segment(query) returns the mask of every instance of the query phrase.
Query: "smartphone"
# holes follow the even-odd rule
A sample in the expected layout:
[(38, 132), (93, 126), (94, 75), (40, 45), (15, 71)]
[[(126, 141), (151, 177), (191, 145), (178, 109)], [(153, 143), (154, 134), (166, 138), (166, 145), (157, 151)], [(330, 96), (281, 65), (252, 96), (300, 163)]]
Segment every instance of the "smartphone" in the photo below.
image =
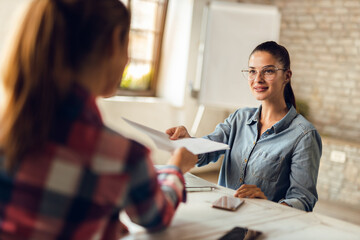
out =
[(252, 230), (247, 228), (241, 227), (235, 227), (232, 229), (220, 238), (218, 239), (221, 240), (256, 240), (262, 233), (263, 232)]
[(214, 202), (213, 201), (212, 207), (226, 210), (233, 211), (237, 210), (239, 207), (239, 206), (245, 201), (239, 198), (228, 196), (222, 196)]

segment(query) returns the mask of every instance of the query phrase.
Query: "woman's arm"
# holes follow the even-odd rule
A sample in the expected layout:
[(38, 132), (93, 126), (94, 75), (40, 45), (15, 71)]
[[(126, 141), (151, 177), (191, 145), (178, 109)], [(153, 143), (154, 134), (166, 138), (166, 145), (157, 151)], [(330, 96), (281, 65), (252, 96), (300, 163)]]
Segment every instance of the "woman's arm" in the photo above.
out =
[(315, 129), (310, 131), (304, 133), (304, 134), (295, 145), (290, 168), (291, 169), (289, 178), (290, 180), (290, 185), (286, 194), (285, 199), (281, 200), (280, 203), (285, 203), (296, 208), (307, 211), (312, 211), (318, 198), (316, 187), (320, 160), (322, 149), (321, 137)]
[[(236, 111), (227, 118), (224, 122), (217, 125), (214, 131), (210, 134), (203, 137), (203, 138), (222, 143), (229, 144), (230, 133), (232, 128), (233, 122), (234, 120), (235, 122), (235, 116), (238, 111)], [(212, 152), (204, 154), (200, 154), (197, 166), (204, 166), (210, 163), (211, 162), (216, 162), (219, 158), (221, 155), (225, 153), (225, 149), (220, 151)]]
[[(129, 188), (127, 202), (124, 204), (126, 212), (132, 221), (146, 228), (151, 231), (154, 231), (162, 229), (169, 225), (180, 202), (186, 200), (185, 182), (180, 168), (185, 171), (189, 169), (190, 164), (194, 165), (197, 159), (196, 156), (183, 149), (176, 151), (172, 159), (178, 157), (183, 158), (179, 161), (185, 160), (189, 162), (183, 166), (167, 165), (156, 171), (149, 157), (149, 151), (144, 147), (137, 143), (133, 143), (129, 157), (128, 165), (129, 179)], [(170, 160), (169, 163), (176, 164), (176, 160)]]

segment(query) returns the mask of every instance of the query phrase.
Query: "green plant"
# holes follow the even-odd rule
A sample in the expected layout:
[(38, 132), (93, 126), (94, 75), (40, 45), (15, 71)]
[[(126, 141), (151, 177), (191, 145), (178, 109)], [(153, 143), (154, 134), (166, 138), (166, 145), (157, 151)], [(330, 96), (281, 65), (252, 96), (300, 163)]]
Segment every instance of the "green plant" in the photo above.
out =
[(145, 90), (149, 88), (150, 87), (150, 83), (153, 77), (153, 72), (152, 67), (148, 73), (144, 74), (140, 77), (136, 78), (129, 72), (129, 65), (125, 68), (120, 86), (120, 88), (124, 89), (139, 90)]
[(306, 118), (308, 118), (309, 114), (309, 106), (306, 101), (299, 99), (297, 101), (296, 99), (297, 112), (304, 116)]

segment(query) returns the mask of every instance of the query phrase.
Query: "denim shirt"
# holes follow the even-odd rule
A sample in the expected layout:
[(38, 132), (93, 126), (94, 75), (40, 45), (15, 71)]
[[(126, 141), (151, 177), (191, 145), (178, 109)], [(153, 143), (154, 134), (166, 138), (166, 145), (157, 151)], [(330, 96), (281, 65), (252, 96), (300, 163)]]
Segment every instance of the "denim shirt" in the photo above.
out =
[(293, 207), (311, 212), (318, 198), (316, 188), (320, 158), (322, 151), (322, 144), (320, 136), (314, 126), (301, 115), (297, 113), (294, 107), (290, 105), (288, 113), (279, 121), (266, 131), (258, 138), (258, 125), (261, 108), (247, 108), (239, 109), (233, 113), (222, 123), (218, 125), (213, 133), (204, 137), (211, 140), (228, 144), (230, 149), (199, 155), (197, 166), (203, 166), (211, 162), (216, 162), (222, 154), (225, 154), (221, 168), (218, 183), (222, 186), (237, 190), (243, 184), (251, 184), (255, 185), (261, 189), (269, 200), (277, 202), (284, 202)]

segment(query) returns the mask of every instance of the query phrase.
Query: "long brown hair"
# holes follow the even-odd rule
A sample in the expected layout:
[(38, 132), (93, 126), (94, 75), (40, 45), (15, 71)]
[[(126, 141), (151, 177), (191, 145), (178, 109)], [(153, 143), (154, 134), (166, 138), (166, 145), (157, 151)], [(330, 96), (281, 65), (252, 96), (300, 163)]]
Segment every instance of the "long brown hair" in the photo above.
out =
[(42, 148), (48, 138), (52, 120), (57, 103), (66, 95), (69, 88), (76, 80), (71, 76), (82, 69), (90, 61), (100, 61), (104, 56), (113, 31), (116, 26), (121, 26), (122, 31), (119, 41), (124, 43), (128, 33), (130, 24), (130, 14), (124, 5), (119, 0), (34, 0), (30, 4), (22, 22), (14, 38), (12, 48), (6, 59), (6, 64), (3, 69), (2, 76), (4, 90), (7, 96), (6, 105), (0, 120), (0, 147), (6, 159), (5, 165), (8, 170), (13, 169), (29, 150)]
[[(264, 51), (269, 53), (281, 63), (285, 69), (290, 70), (290, 58), (289, 54), (287, 50), (284, 46), (280, 45), (273, 41), (268, 41), (258, 45), (252, 52), (250, 56), (254, 54), (255, 52), (260, 51)], [(284, 91), (284, 98), (286, 103), (292, 104), (296, 109), (296, 105), (295, 96), (291, 86), (291, 79), (286, 85)]]

